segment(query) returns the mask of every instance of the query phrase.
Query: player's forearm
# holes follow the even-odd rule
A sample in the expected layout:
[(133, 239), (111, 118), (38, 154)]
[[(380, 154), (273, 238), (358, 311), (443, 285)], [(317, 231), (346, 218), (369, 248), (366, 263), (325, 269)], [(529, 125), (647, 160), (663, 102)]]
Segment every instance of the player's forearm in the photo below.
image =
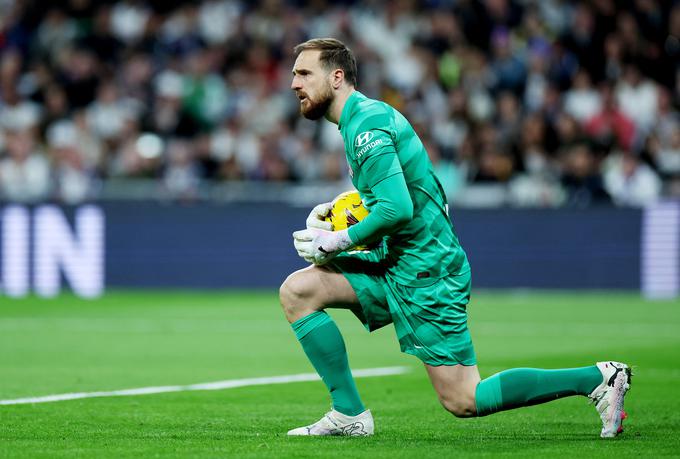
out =
[(373, 188), (378, 201), (366, 218), (357, 224), (350, 227), (348, 233), (353, 243), (357, 245), (373, 242), (397, 230), (413, 219), (413, 204), (402, 173), (387, 178), (376, 184)]

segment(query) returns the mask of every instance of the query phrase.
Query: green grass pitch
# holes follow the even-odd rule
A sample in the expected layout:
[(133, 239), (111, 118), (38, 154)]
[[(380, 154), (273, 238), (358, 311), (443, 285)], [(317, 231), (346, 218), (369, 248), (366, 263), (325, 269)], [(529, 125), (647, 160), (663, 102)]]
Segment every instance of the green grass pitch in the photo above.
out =
[[(357, 379), (358, 388), (376, 420), (376, 436), (369, 438), (286, 438), (287, 429), (315, 421), (330, 407), (322, 382), (306, 382), (220, 390), (88, 399), (38, 404), (0, 406), (0, 458), (81, 457), (85, 458), (166, 457), (397, 457), (506, 456), (529, 457), (652, 457), (680, 455), (680, 301), (646, 302), (635, 293), (475, 292), (470, 307), (470, 325), (483, 377), (509, 367), (528, 366), (550, 368), (590, 365), (599, 359), (621, 360), (635, 365), (635, 376), (625, 406), (630, 415), (623, 435), (614, 440), (599, 440), (599, 417), (584, 397), (573, 397), (542, 405), (469, 420), (456, 419), (441, 409), (420, 362), (400, 352), (391, 326), (369, 335), (347, 311), (332, 311), (345, 337), (353, 369), (403, 365), (412, 369), (405, 375)], [(66, 295), (54, 300), (0, 298), (0, 400), (56, 394), (210, 382), (228, 379), (308, 373), (313, 371), (279, 309), (275, 292), (113, 292), (96, 301), (79, 300)]]

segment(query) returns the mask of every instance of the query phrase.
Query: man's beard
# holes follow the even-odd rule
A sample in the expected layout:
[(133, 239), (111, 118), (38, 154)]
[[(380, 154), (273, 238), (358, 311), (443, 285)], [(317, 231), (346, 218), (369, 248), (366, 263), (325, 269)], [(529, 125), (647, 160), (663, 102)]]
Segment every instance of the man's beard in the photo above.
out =
[(318, 100), (313, 100), (307, 96), (308, 105), (305, 109), (305, 105), (301, 104), (300, 107), (301, 114), (306, 118), (312, 120), (318, 120), (326, 114), (333, 100), (333, 95), (330, 87), (327, 87), (325, 91), (319, 95)]

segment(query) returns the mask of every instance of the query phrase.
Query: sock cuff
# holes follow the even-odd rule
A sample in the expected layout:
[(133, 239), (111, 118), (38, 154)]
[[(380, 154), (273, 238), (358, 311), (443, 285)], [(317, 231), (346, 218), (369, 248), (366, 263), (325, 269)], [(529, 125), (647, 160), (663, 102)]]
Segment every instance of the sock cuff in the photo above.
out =
[(325, 311), (317, 311), (293, 322), (291, 326), (296, 335), (297, 339), (300, 340), (313, 330), (327, 323), (333, 321)]
[(484, 416), (495, 412), (499, 410), (503, 403), (500, 377), (498, 373), (479, 382), (476, 388), (475, 395), (475, 402), (478, 416)]

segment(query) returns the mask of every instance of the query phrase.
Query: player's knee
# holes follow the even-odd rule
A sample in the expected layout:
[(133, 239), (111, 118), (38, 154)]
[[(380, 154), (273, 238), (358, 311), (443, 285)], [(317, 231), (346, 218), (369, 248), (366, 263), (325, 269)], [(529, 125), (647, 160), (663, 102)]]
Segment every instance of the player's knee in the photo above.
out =
[(286, 310), (294, 307), (300, 303), (300, 299), (304, 297), (305, 291), (302, 284), (297, 277), (297, 273), (293, 273), (287, 277), (280, 287), (279, 290), (279, 297), (282, 307)]
[(439, 399), (441, 404), (445, 409), (456, 417), (463, 418), (473, 417), (477, 415), (477, 412), (474, 398), (466, 397), (456, 397), (440, 396)]
[(303, 316), (313, 310), (313, 298), (315, 294), (313, 287), (308, 281), (305, 275), (299, 272), (295, 272), (288, 276), (279, 289), (279, 297), (281, 305), (286, 315), (290, 319), (297, 319), (297, 316)]

